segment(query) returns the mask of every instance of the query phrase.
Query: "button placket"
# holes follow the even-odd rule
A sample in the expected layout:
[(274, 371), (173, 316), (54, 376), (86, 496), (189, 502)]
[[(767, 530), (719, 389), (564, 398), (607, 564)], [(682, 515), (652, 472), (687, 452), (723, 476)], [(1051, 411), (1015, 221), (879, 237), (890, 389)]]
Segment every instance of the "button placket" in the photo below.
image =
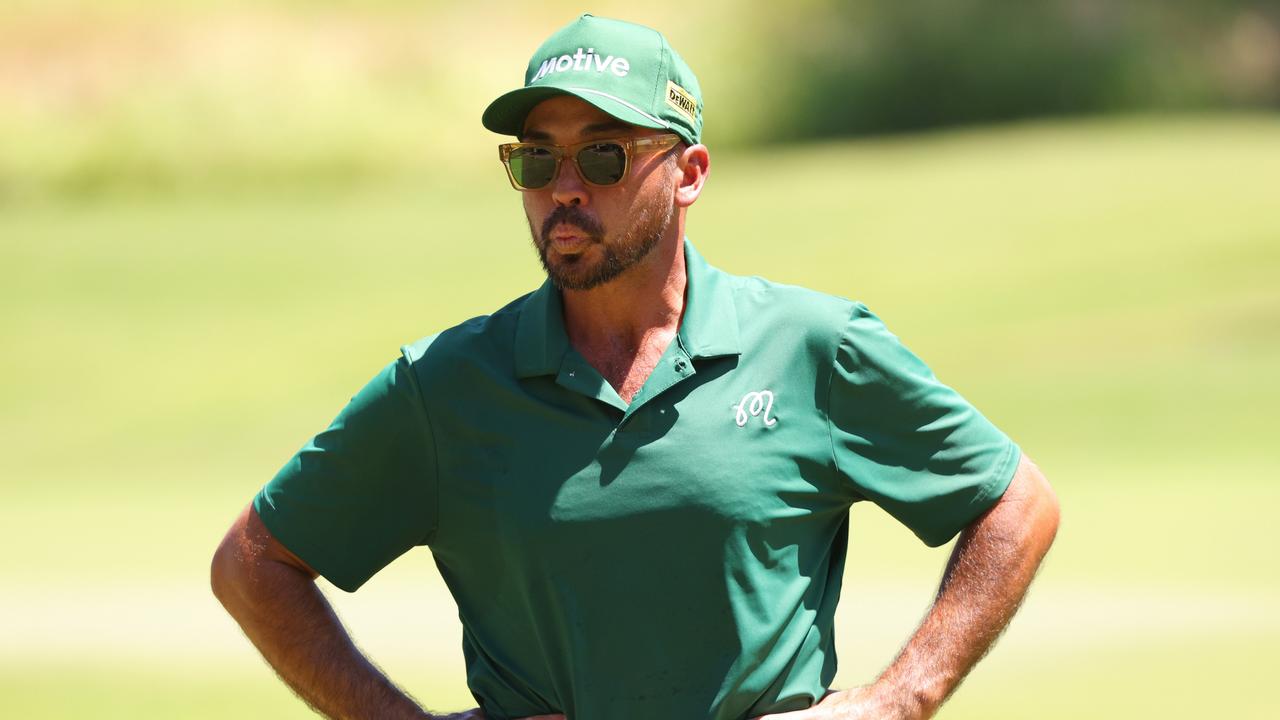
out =
[(642, 408), (652, 402), (670, 388), (696, 373), (691, 360), (681, 347), (676, 346), (670, 350), (673, 356), (663, 360), (654, 370), (642, 391), (631, 403), (624, 418), (624, 424), (641, 412)]

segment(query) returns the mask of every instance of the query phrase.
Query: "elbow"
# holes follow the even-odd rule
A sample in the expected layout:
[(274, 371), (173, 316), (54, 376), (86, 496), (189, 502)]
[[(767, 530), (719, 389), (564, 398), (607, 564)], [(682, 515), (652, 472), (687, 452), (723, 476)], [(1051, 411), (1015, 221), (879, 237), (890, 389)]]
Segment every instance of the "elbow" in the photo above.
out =
[(1030, 525), (1034, 536), (1039, 540), (1042, 556), (1054, 542), (1061, 520), (1061, 506), (1057, 495), (1039, 468), (1032, 463), (1029, 464), (1033, 490), (1032, 495), (1033, 500)]
[(1048, 551), (1055, 539), (1061, 518), (1061, 509), (1057, 495), (1039, 468), (1025, 454), (1006, 493), (990, 513), (995, 527), (1000, 527), (1009, 541), (1019, 547), (1019, 552), (1036, 559), (1037, 564)]
[(210, 586), (213, 594), (223, 606), (229, 609), (233, 600), (238, 595), (236, 579), (239, 574), (238, 562), (235, 558), (230, 533), (223, 539), (214, 553), (210, 565)]
[(247, 588), (253, 585), (257, 553), (250, 523), (251, 509), (247, 507), (226, 532), (214, 553), (210, 565), (210, 586), (213, 594), (231, 614), (245, 601)]
[(1061, 507), (1056, 493), (1050, 488), (1048, 491), (1045, 512), (1045, 522), (1049, 530), (1051, 537), (1056, 536), (1057, 531), (1060, 524), (1061, 514)]
[(250, 505), (244, 510), (225, 535), (213, 555), (210, 565), (210, 585), (213, 594), (233, 616), (239, 616), (286, 588), (312, 583), (317, 575), (312, 569), (276, 541), (262, 524)]

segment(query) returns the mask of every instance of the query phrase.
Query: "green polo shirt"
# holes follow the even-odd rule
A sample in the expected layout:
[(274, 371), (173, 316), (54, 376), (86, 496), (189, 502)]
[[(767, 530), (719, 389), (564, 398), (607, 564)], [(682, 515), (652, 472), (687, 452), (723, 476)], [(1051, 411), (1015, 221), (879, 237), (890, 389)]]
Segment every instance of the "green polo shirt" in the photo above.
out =
[(559, 293), (548, 284), (498, 310), (407, 346), (257, 496), (254, 505), (272, 534), (332, 583), (350, 592), (414, 545), (427, 545), (459, 607), (468, 686), (489, 718), (496, 720), (559, 712), (574, 720), (733, 720), (807, 707), (823, 694), (837, 671), (832, 625), (845, 561), (850, 505), (865, 499), (879, 505), (930, 545), (943, 544), (995, 502), (1013, 477), (1018, 447), (911, 354), (863, 305), (792, 286), (727, 274), (709, 266), (686, 241), (688, 280), (685, 312), (678, 335), (633, 401), (628, 405), (567, 341)]

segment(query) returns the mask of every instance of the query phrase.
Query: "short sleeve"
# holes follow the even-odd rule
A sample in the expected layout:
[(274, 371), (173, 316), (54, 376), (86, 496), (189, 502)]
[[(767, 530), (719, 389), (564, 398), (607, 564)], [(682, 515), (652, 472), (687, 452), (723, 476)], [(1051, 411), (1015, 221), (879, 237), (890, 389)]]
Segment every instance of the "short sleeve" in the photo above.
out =
[(350, 593), (411, 547), (428, 543), (437, 519), (436, 460), (429, 420), (409, 362), (403, 357), (385, 367), (348, 404), (326, 430), (317, 435), (293, 457), (257, 495), (253, 504), (268, 529), (281, 543), (336, 586)]
[(828, 415), (836, 467), (858, 498), (874, 502), (906, 526), (930, 547), (944, 544), (996, 502), (1010, 483), (1020, 456), (1019, 448), (954, 390), (938, 381), (928, 367), (902, 344), (865, 305), (856, 304), (836, 353), (828, 400)]

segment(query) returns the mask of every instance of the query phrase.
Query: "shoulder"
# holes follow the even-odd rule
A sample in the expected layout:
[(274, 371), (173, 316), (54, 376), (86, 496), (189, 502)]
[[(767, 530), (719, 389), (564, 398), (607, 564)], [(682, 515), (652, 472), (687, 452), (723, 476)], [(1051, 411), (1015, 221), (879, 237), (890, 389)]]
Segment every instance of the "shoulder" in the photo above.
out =
[(741, 276), (724, 273), (733, 288), (735, 299), (740, 306), (750, 306), (758, 310), (795, 313), (805, 317), (824, 317), (833, 313), (847, 316), (857, 303), (846, 298), (801, 286), (778, 282), (759, 276)]
[(745, 328), (757, 326), (769, 334), (793, 338), (802, 337), (812, 342), (829, 342), (855, 354), (860, 347), (886, 344), (901, 345), (899, 338), (887, 328), (883, 320), (862, 302), (800, 286), (775, 282), (756, 276), (725, 275), (732, 280), (740, 323)]
[(510, 365), (517, 324), (521, 310), (532, 293), (527, 293), (490, 314), (471, 318), (437, 333), (419, 339), (401, 347), (403, 358), (414, 370), (420, 381), (429, 377), (456, 370), (463, 365)]
[(779, 342), (800, 343), (812, 348), (834, 349), (848, 328), (851, 319), (866, 309), (861, 303), (846, 298), (800, 286), (772, 281), (758, 276), (738, 276), (725, 274), (732, 288), (741, 332), (750, 341), (772, 343)]

